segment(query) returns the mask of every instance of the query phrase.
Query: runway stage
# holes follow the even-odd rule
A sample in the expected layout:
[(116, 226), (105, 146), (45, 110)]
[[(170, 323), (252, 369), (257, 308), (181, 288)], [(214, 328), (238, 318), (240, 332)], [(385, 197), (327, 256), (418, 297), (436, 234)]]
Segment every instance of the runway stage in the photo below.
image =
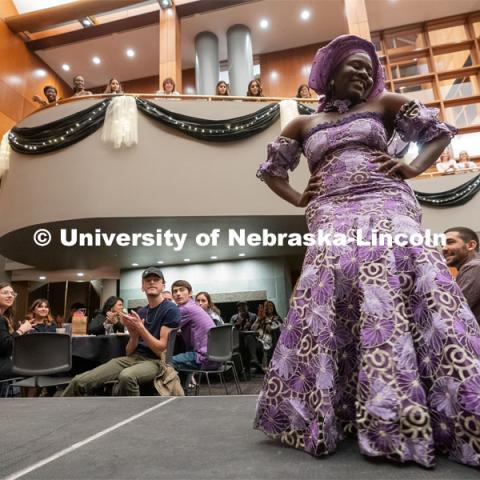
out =
[(418, 466), (371, 461), (360, 455), (354, 439), (343, 442), (336, 454), (320, 459), (315, 458), (303, 452), (284, 447), (251, 428), (257, 396), (204, 396), (200, 397), (149, 397), (127, 398), (98, 397), (88, 398), (62, 398), (6, 399), (1, 401), (0, 477), (8, 479), (162, 479), (175, 480), (220, 479), (303, 480), (318, 479), (353, 480), (360, 479), (405, 480), (442, 479), (449, 480), (480, 479), (479, 471), (450, 461), (443, 457), (439, 458), (436, 469), (428, 470)]

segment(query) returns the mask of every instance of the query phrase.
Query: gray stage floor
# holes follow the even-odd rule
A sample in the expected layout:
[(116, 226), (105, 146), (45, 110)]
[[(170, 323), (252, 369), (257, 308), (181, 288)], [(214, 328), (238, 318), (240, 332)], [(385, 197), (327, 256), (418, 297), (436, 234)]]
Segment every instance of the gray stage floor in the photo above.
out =
[(367, 479), (398, 480), (417, 479), (480, 479), (479, 471), (440, 458), (435, 469), (429, 470), (413, 465), (399, 465), (386, 462), (377, 463), (367, 460), (359, 454), (355, 442), (351, 440), (344, 442), (336, 454), (322, 459), (316, 459), (302, 452), (283, 447), (251, 428), (256, 398), (252, 396), (218, 397), (197, 397), (163, 398), (156, 397), (124, 398), (97, 397), (69, 399), (65, 398), (7, 399), (0, 402), (1, 417), (0, 442), (0, 477), (11, 479), (166, 479), (170, 480), (225, 479), (332, 479), (339, 480)]

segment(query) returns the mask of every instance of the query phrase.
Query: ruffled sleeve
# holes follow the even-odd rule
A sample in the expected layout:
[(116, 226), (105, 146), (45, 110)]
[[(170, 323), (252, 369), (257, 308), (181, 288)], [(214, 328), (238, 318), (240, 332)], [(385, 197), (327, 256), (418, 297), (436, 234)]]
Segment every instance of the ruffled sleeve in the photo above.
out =
[(412, 101), (403, 105), (396, 116), (395, 123), (395, 129), (403, 142), (411, 142), (426, 143), (444, 134), (448, 134), (452, 138), (457, 132), (456, 128), (438, 119), (438, 114), (439, 110), (436, 108), (427, 108), (420, 102), (416, 101)]
[(257, 172), (257, 177), (263, 180), (263, 175), (266, 173), (272, 176), (276, 176), (288, 180), (288, 170), (292, 171), (298, 166), (302, 149), (301, 144), (297, 141), (288, 137), (278, 136), (272, 143), (268, 144), (267, 153), (267, 160), (261, 164)]

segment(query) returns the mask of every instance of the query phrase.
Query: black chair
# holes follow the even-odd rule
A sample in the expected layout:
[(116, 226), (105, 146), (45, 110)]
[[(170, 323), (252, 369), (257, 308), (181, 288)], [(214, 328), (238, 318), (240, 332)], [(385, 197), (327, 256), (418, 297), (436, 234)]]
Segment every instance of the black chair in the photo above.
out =
[(202, 376), (205, 375), (210, 396), (212, 393), (209, 375), (214, 374), (219, 375), (220, 381), (224, 386), (226, 394), (229, 394), (225, 379), (225, 372), (232, 370), (235, 385), (238, 394), (242, 394), (237, 373), (234, 362), (231, 361), (233, 352), (233, 325), (229, 324), (225, 324), (210, 329), (208, 333), (207, 354), (208, 361), (217, 362), (221, 364), (216, 370), (203, 370), (182, 368), (177, 371), (193, 375), (200, 374), (196, 380), (195, 395), (199, 394)]
[(246, 372), (241, 354), (239, 350), (240, 346), (240, 332), (239, 330), (234, 328), (233, 331), (233, 351), (232, 358), (230, 362), (234, 362), (236, 358), (237, 359), (239, 360), (241, 370), (239, 371), (242, 373), (244, 381), (246, 382), (247, 381), (247, 377)]
[(14, 338), (12, 359), (13, 363), (13, 373), (27, 377), (31, 377), (10, 384), (12, 386), (41, 388), (68, 384), (73, 377), (53, 376), (64, 372), (70, 371), (72, 367), (71, 337), (67, 334), (47, 333), (36, 333), (24, 335)]
[(12, 384), (18, 381), (23, 379), (24, 377), (17, 376), (15, 377), (5, 378), (0, 380), (0, 397), (4, 397), (6, 398), (9, 396), (10, 392), (10, 388)]

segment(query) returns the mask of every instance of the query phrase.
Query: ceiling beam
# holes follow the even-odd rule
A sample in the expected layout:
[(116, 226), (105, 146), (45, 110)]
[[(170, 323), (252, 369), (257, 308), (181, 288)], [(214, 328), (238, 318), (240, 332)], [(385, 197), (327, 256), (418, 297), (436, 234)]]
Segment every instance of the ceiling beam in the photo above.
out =
[(54, 7), (38, 10), (23, 14), (7, 17), (4, 19), (8, 26), (13, 32), (18, 33), (26, 31), (31, 32), (35, 32), (47, 29), (53, 26), (73, 21), (82, 18), (131, 6), (142, 2), (144, 0), (82, 0)]
[[(159, 11), (154, 11), (102, 24), (94, 25), (88, 28), (51, 36), (36, 40), (30, 40), (25, 42), (27, 47), (32, 51), (37, 51), (60, 46), (91, 39), (114, 33), (118, 33), (155, 24), (159, 25)], [(201, 0), (203, 1), (193, 2), (186, 4), (182, 4), (176, 7), (178, 17), (187, 17), (196, 14), (206, 13), (210, 11), (239, 5), (252, 2), (252, 0)], [(105, 0), (106, 3), (112, 0)]]
[(102, 24), (94, 25), (86, 29), (81, 29), (36, 40), (30, 40), (25, 43), (29, 50), (34, 51), (43, 50), (60, 46), (70, 44), (103, 36), (144, 27), (150, 25), (159, 24), (159, 11), (154, 11)]

